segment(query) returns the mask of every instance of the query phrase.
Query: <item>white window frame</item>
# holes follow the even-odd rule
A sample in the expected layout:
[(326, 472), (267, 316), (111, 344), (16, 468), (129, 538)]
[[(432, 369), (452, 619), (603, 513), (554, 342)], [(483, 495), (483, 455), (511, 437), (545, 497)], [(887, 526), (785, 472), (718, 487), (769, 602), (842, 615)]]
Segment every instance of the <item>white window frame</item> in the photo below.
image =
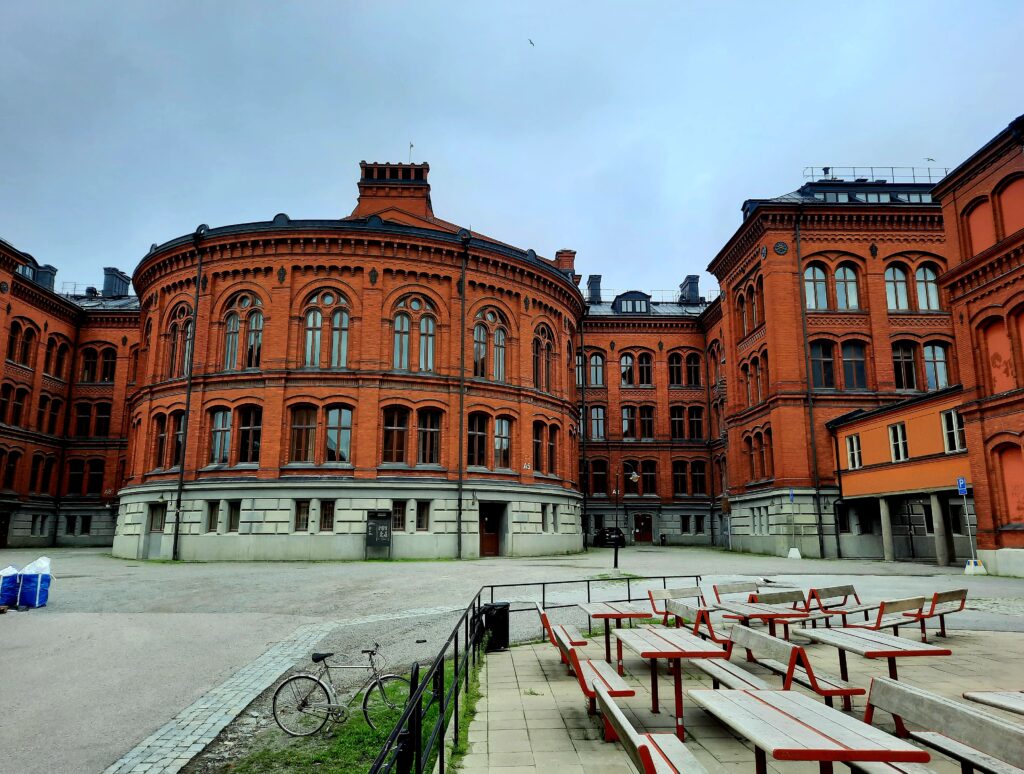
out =
[(955, 408), (941, 413), (944, 444), (946, 454), (956, 453), (967, 450), (966, 443), (965, 428), (963, 418)]
[(888, 426), (891, 458), (893, 463), (903, 462), (910, 459), (908, 441), (906, 430), (906, 426), (904, 422), (900, 422)]
[(862, 453), (859, 433), (846, 436), (847, 461), (849, 470), (855, 470), (863, 467), (862, 458)]

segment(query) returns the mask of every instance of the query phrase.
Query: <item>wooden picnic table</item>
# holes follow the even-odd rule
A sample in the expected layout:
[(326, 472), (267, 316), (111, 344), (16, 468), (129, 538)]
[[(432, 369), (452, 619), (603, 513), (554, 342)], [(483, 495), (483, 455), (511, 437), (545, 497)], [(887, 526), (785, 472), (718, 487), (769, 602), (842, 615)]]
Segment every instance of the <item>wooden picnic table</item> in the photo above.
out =
[(929, 762), (929, 753), (903, 740), (795, 691), (755, 690), (701, 690), (688, 691), (691, 699), (734, 731), (754, 743), (757, 774), (767, 774), (766, 754), (777, 760), (800, 761), (818, 761), (821, 774), (831, 774), (834, 762)]
[(804, 629), (799, 630), (799, 634), (813, 641), (838, 648), (841, 678), (848, 682), (846, 655), (847, 651), (857, 654), (869, 659), (885, 658), (888, 663), (889, 678), (898, 679), (896, 661), (899, 657), (947, 656), (953, 654), (950, 649), (911, 640), (879, 631), (858, 628)]
[(965, 699), (1015, 713), (1024, 715), (1024, 691), (970, 691), (962, 694)]
[(809, 614), (807, 610), (800, 610), (779, 605), (745, 602), (733, 602), (729, 600), (715, 604), (716, 609), (727, 612), (727, 617), (740, 619), (745, 626), (751, 619), (758, 619), (767, 623), (771, 635), (776, 636), (776, 622), (794, 619), (806, 618)]
[(702, 639), (686, 629), (649, 627), (616, 631), (619, 673), (622, 674), (622, 650), (624, 646), (650, 662), (652, 713), (658, 713), (658, 690), (657, 659), (670, 660), (674, 683), (676, 734), (681, 741), (685, 740), (683, 716), (682, 670), (681, 659), (715, 658), (728, 659), (728, 652), (713, 642)]
[(612, 664), (611, 648), (610, 621), (615, 620), (617, 629), (621, 628), (623, 619), (647, 619), (653, 617), (649, 607), (641, 608), (631, 603), (619, 602), (595, 602), (593, 603), (582, 603), (577, 606), (591, 618), (604, 621), (604, 633), (606, 656), (606, 661)]

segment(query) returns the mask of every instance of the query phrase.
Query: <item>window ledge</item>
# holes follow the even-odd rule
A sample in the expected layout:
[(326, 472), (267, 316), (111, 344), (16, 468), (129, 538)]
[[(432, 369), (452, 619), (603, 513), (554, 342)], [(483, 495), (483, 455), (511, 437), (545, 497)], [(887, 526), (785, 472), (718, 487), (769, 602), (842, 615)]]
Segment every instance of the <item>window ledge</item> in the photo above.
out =
[(318, 467), (337, 470), (351, 470), (355, 468), (350, 462), (324, 462)]
[(232, 467), (238, 470), (259, 470), (259, 463), (238, 463)]
[(415, 470), (423, 470), (432, 471), (443, 472), (447, 469), (445, 467), (439, 464), (435, 463), (419, 463), (415, 465)]
[(377, 470), (409, 470), (411, 469), (409, 465), (405, 463), (382, 463), (377, 466)]
[(289, 462), (282, 467), (285, 469), (310, 469), (318, 467), (315, 463), (309, 462)]
[(466, 472), (487, 473), (492, 472), (491, 469), (484, 466), (468, 465), (466, 468)]

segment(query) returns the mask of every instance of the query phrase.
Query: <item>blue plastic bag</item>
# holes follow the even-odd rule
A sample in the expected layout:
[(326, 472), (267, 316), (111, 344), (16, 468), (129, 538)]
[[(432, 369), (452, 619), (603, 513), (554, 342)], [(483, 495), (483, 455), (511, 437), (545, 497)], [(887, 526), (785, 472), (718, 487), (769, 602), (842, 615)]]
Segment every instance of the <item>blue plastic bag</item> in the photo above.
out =
[(51, 574), (26, 574), (22, 573), (17, 576), (19, 581), (17, 605), (32, 608), (38, 608), (46, 605), (48, 600), (48, 591), (52, 578)]
[(19, 584), (18, 573), (17, 569), (12, 565), (0, 571), (0, 606), (7, 606), (11, 607), (16, 606), (17, 602)]

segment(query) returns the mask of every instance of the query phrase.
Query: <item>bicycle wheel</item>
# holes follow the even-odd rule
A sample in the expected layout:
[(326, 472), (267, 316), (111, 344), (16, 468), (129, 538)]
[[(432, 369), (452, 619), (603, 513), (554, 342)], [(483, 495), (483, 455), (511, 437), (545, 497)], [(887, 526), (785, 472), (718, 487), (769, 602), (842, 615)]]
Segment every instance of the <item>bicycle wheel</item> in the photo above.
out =
[(289, 678), (281, 684), (275, 693), (273, 701), (273, 712), (275, 720), (281, 729), (292, 736), (307, 736), (316, 733), (326, 724), (332, 713), (330, 691), (322, 681), (312, 675), (298, 674)]
[(372, 729), (389, 733), (398, 722), (404, 710), (409, 697), (410, 689), (408, 680), (397, 675), (383, 675), (368, 687), (363, 698), (362, 709), (367, 723)]

